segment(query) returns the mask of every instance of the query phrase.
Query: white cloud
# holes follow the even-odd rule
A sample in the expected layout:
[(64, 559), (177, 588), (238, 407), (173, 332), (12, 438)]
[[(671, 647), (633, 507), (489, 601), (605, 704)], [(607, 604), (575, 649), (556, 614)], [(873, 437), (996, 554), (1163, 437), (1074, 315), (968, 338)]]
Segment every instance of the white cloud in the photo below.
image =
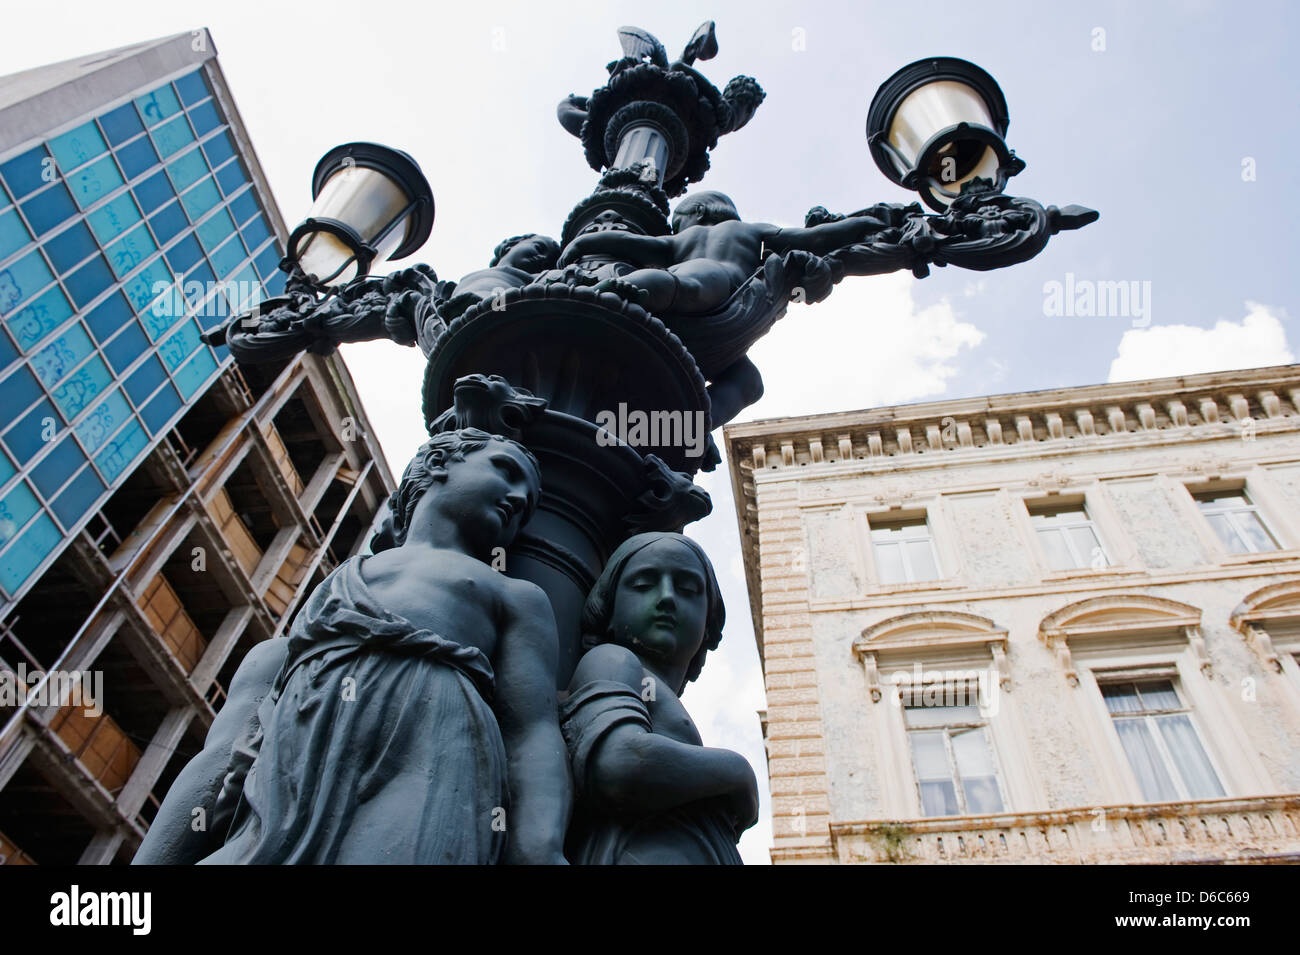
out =
[(1281, 311), (1247, 300), (1245, 317), (1239, 322), (1220, 320), (1210, 329), (1187, 325), (1164, 325), (1126, 331), (1120, 342), (1116, 358), (1112, 361), (1108, 380), (1112, 382), (1149, 379), (1170, 376), (1259, 367), (1290, 363), (1296, 360), (1288, 344)]
[(919, 311), (912, 295), (915, 279), (907, 272), (868, 278), (848, 278), (837, 287), (828, 300), (814, 306), (792, 305), (785, 318), (749, 352), (768, 384), (764, 398), (741, 414), (742, 420), (848, 410), (920, 400), (943, 393), (956, 370), (950, 363), (963, 349), (979, 345), (986, 335), (973, 325), (959, 320), (947, 299)]

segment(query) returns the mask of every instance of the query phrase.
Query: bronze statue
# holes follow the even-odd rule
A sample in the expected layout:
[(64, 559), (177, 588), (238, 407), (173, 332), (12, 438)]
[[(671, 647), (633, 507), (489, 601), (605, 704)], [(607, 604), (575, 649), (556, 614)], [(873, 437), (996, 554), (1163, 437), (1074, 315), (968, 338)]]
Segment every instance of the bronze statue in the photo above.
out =
[[(508, 546), (536, 506), (540, 488), (537, 463), (523, 445), (469, 428), (439, 433), (419, 449), (391, 500), (394, 547), (345, 561), (315, 590), (285, 639), (264, 642), (245, 658), (205, 746), (173, 785), (135, 861), (146, 863), (563, 863), (562, 845), (570, 804), (570, 784), (555, 701), (556, 631), (550, 604), (537, 585), (507, 577), (488, 566), (495, 549)], [(195, 808), (211, 816), (207, 832), (192, 831)]]
[(562, 711), (564, 732), (573, 766), (577, 805), (565, 850), (574, 864), (740, 864), (735, 845), (741, 833), (755, 823), (758, 809), (756, 779), (746, 759), (731, 751), (704, 747), (694, 724), (679, 698), (686, 684), (700, 675), (706, 653), (718, 646), (726, 613), (711, 563), (697, 543), (678, 533), (645, 533), (631, 537), (615, 550), (585, 604), (583, 620), (591, 647), (576, 667)]

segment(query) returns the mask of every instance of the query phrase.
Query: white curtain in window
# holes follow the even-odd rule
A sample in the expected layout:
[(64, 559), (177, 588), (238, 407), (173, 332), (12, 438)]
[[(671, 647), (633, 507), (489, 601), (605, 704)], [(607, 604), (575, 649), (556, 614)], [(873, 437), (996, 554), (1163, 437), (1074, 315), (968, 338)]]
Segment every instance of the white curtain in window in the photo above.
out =
[(1165, 768), (1163, 759), (1144, 719), (1120, 719), (1115, 721), (1115, 726), (1128, 759), (1146, 800), (1153, 801), (1173, 801), (1180, 798), (1177, 788)]
[(1206, 755), (1189, 718), (1184, 713), (1157, 718), (1161, 734), (1187, 790), (1191, 798), (1212, 798), (1226, 795)]

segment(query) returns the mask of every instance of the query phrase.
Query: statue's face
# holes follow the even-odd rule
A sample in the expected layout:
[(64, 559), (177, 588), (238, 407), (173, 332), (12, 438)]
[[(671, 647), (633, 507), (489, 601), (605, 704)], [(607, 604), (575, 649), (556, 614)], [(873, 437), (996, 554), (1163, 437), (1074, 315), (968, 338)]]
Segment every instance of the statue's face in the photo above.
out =
[(554, 251), (549, 241), (544, 237), (539, 235), (522, 241), (506, 256), (508, 264), (526, 271), (543, 269), (549, 266), (554, 256)]
[(698, 556), (686, 545), (669, 538), (650, 544), (633, 555), (623, 569), (615, 594), (611, 625), (614, 641), (636, 652), (671, 665), (684, 666), (695, 656), (704, 639), (708, 607), (706, 579)]
[(468, 453), (462, 461), (451, 461), (446, 466), (446, 476), (431, 488), (426, 499), (442, 513), (452, 517), (471, 547), (483, 554), (495, 547), (506, 547), (512, 543), (526, 516), (534, 509), (540, 493), (539, 478), (534, 465), (516, 444), (492, 440), (482, 449)]

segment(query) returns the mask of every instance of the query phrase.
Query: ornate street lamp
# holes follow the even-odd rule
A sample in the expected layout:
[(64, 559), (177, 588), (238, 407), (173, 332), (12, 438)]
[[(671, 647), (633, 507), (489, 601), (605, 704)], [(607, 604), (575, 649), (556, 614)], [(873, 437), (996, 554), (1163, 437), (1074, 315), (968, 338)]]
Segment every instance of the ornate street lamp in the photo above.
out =
[(416, 161), (405, 152), (372, 143), (357, 142), (337, 146), (324, 155), (314, 171), (312, 189), (314, 201), (306, 219), (291, 232), (284, 268), (292, 273), (295, 266), (318, 288), (337, 288), (369, 273), (372, 267), (389, 259), (406, 257), (422, 246), (430, 234), (435, 212), (431, 188)]
[(947, 56), (920, 60), (901, 68), (880, 86), (872, 100), (867, 118), (867, 138), (875, 163), (892, 182), (918, 192), (929, 207), (943, 213), (958, 196), (971, 191), (1001, 193), (1010, 177), (1023, 170), (1025, 163), (1009, 149), (1004, 139), (1009, 122), (1005, 98), (997, 83), (987, 72), (967, 61)]

